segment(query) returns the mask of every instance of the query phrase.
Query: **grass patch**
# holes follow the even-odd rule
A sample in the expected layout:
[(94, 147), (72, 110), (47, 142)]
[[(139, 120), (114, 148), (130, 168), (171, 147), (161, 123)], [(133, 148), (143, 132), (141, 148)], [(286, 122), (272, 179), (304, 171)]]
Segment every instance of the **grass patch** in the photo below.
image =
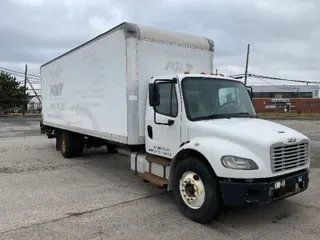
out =
[(266, 119), (271, 119), (288, 120), (320, 120), (320, 113), (301, 113), (287, 112), (289, 113), (283, 112), (263, 112), (265, 113), (260, 113), (256, 114), (261, 118)]

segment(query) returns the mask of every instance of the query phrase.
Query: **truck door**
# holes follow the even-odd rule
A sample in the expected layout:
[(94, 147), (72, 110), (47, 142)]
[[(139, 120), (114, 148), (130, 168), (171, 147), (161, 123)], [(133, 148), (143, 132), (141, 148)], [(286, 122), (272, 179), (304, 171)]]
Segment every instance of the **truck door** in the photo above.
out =
[(158, 90), (160, 94), (159, 100), (159, 105), (155, 107), (150, 106), (149, 102), (147, 103), (146, 124), (146, 151), (149, 153), (168, 158), (172, 158), (177, 152), (179, 148), (180, 144), (180, 136), (181, 118), (179, 109), (181, 108), (180, 103), (180, 97), (179, 91), (178, 84), (169, 81), (165, 79), (159, 79), (155, 81), (158, 83)]

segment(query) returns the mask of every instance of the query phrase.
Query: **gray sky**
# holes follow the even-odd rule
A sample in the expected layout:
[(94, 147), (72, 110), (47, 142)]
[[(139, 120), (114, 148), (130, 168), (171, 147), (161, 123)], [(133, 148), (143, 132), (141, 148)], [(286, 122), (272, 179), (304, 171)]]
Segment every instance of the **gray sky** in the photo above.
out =
[(125, 21), (212, 38), (215, 42), (215, 68), (225, 75), (244, 73), (246, 50), (247, 43), (251, 43), (251, 51), (249, 73), (264, 74), (278, 77), (308, 80), (320, 80), (320, 16), (318, 12), (320, 8), (320, 2), (315, 0), (178, 0), (13, 0), (0, 0), (0, 10), (1, 14), (0, 23), (0, 67), (4, 67), (22, 71), (26, 62), (29, 66), (30, 73), (39, 74), (39, 66), (53, 58), (122, 22)]

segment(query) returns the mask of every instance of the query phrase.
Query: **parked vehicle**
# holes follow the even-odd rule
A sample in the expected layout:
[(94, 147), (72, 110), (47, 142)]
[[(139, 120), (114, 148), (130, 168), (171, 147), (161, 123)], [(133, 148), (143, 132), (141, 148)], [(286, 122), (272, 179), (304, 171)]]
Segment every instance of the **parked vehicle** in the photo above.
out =
[(41, 132), (56, 140), (56, 148), (66, 158), (79, 157), (85, 148), (106, 146), (111, 153), (120, 148), (129, 150), (131, 170), (148, 182), (164, 187), (173, 192), (174, 197), (183, 214), (194, 221), (203, 222), (209, 221), (220, 214), (224, 205), (241, 205), (250, 203), (265, 204), (300, 193), (309, 187), (310, 145), (307, 137), (293, 129), (268, 121), (257, 118), (247, 88), (240, 80), (213, 74), (213, 41), (209, 39), (142, 26), (130, 23), (124, 23), (47, 63), (41, 67), (42, 88), (42, 113)]

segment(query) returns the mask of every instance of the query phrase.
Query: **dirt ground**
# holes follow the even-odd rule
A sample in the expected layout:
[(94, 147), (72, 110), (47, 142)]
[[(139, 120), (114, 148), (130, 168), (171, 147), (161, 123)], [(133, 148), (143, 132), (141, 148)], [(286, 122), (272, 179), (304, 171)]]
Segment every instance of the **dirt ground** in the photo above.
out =
[(320, 162), (319, 158), (320, 144), (320, 122), (314, 121), (281, 121), (280, 123), (294, 128), (306, 134), (312, 140), (312, 162), (311, 183), (308, 190), (298, 195), (267, 206), (261, 207), (229, 208), (219, 220), (207, 225), (201, 225), (191, 221), (182, 216), (176, 206), (171, 195), (152, 185), (144, 183), (131, 172), (129, 168), (128, 158), (115, 154), (109, 154), (105, 148), (86, 151), (83, 157), (72, 159), (64, 159), (59, 152), (55, 151), (54, 140), (47, 139), (40, 135), (38, 122), (34, 119), (0, 119), (0, 239), (153, 239), (219, 239), (223, 240), (278, 239), (298, 240), (319, 239), (320, 233)]

